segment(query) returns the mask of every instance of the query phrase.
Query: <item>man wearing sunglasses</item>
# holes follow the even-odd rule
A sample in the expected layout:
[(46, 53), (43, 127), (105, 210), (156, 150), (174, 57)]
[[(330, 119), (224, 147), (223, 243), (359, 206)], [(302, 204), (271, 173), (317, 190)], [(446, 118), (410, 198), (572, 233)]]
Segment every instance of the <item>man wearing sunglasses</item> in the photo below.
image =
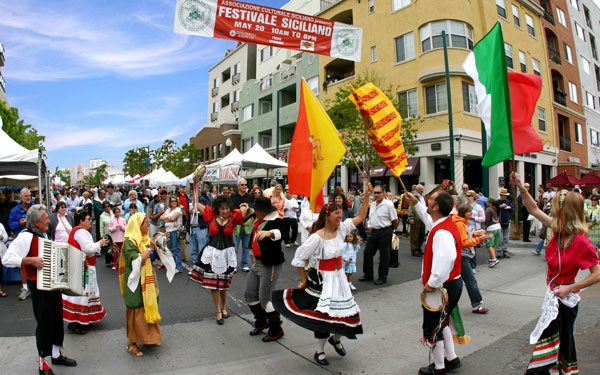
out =
[(380, 257), (378, 272), (378, 278), (375, 282), (375, 286), (387, 283), (387, 278), (389, 269), (392, 235), (398, 224), (398, 220), (396, 210), (391, 200), (385, 199), (385, 193), (381, 185), (376, 185), (373, 190), (375, 200), (371, 203), (369, 212), (368, 225), (370, 232), (368, 235), (364, 254), (363, 275), (359, 280), (364, 282), (374, 280), (373, 273), (373, 259), (375, 254), (379, 249)]

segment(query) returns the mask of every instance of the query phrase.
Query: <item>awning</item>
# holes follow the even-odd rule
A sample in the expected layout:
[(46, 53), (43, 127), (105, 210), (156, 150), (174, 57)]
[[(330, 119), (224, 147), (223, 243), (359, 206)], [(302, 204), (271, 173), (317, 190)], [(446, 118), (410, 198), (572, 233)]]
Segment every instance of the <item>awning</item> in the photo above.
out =
[[(408, 164), (403, 172), (402, 176), (406, 176), (419, 175), (420, 173), (420, 158), (408, 158)], [(375, 177), (381, 177), (385, 176), (388, 177), (393, 176), (390, 171), (385, 165), (381, 165), (374, 168), (370, 170), (370, 177), (374, 178)]]

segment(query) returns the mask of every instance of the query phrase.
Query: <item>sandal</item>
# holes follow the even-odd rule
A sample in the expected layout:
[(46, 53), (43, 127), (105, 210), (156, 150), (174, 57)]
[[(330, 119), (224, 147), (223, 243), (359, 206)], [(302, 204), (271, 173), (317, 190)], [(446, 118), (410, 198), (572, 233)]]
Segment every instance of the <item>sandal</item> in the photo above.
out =
[(228, 311), (226, 310), (222, 310), (222, 316), (224, 319), (228, 319), (229, 317)]
[(1, 290), (0, 291), (0, 297), (5, 298), (3, 297), (7, 297), (7, 293)]
[(126, 346), (126, 350), (131, 354), (136, 357), (140, 357), (144, 355), (144, 353), (138, 348), (136, 344), (130, 344)]

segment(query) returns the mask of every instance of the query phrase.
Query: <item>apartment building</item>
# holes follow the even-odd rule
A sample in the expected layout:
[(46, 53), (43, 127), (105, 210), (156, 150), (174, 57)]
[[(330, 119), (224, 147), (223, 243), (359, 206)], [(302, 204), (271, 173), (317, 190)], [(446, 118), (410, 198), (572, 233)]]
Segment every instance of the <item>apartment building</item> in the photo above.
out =
[[(322, 104), (332, 98), (340, 87), (347, 85), (364, 72), (385, 77), (386, 83), (396, 86), (399, 99), (404, 102), (403, 116), (420, 119), (416, 122), (418, 130), (416, 142), (418, 150), (410, 161), (418, 181), (424, 182), (428, 190), (450, 176), (450, 141), (454, 142), (455, 183), (459, 185), (465, 182), (474, 187), (483, 187), (481, 131), (481, 122), (476, 113), (476, 103), (473, 83), (462, 68), (463, 61), (474, 44), (486, 34), (496, 22), (500, 21), (503, 28), (506, 58), (509, 69), (537, 74), (542, 77), (543, 87), (534, 118), (534, 125), (544, 143), (544, 151), (529, 155), (515, 156), (517, 168), (532, 185), (540, 183), (555, 174), (558, 152), (553, 112), (552, 83), (547, 61), (547, 51), (542, 25), (544, 10), (538, 3), (530, 0), (473, 0), (469, 1), (403, 0), (382, 1), (372, 0), (359, 2), (350, 0), (332, 1), (322, 0), (320, 16), (363, 28), (363, 51), (360, 63), (321, 56), (319, 66), (319, 79), (324, 82), (321, 97)], [(509, 162), (489, 168), (489, 196), (496, 197), (499, 189), (508, 183)], [(449, 117), (441, 31), (446, 31), (447, 37), (454, 139), (449, 140)], [(342, 173), (342, 184), (347, 187), (358, 182), (353, 174)], [(392, 192), (398, 191), (397, 179), (390, 177), (379, 181), (389, 185)]]
[(571, 26), (575, 45), (574, 54), (578, 61), (579, 73), (581, 85), (581, 99), (583, 106), (583, 112), (586, 119), (587, 131), (588, 168), (595, 170), (600, 170), (600, 62), (596, 37), (595, 33), (600, 29), (600, 9), (593, 0), (567, 0), (564, 22)]
[(6, 85), (4, 77), (2, 73), (2, 68), (4, 67), (5, 61), (5, 51), (4, 46), (0, 41), (0, 101), (6, 101)]
[[(567, 6), (567, 0), (540, 0), (540, 4), (544, 10), (542, 25), (548, 51), (548, 62), (552, 79), (554, 119), (557, 129), (559, 151), (557, 163), (558, 172), (564, 172), (577, 177), (588, 171), (588, 152), (586, 122), (583, 107), (586, 99), (582, 94), (579, 70), (579, 59), (574, 40), (573, 30), (577, 28), (577, 32), (583, 35), (579, 23), (570, 24), (569, 19), (570, 7)], [(573, 4), (577, 4), (579, 0), (568, 0)]]

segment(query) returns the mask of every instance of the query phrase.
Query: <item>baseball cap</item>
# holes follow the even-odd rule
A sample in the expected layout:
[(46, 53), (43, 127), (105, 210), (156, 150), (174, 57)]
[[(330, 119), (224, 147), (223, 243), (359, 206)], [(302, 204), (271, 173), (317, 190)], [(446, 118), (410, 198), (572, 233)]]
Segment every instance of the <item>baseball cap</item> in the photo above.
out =
[(180, 182), (179, 187), (185, 187), (187, 186), (183, 183), (181, 183)]
[(154, 197), (158, 195), (158, 190), (156, 189), (152, 189), (151, 192), (151, 196)]

